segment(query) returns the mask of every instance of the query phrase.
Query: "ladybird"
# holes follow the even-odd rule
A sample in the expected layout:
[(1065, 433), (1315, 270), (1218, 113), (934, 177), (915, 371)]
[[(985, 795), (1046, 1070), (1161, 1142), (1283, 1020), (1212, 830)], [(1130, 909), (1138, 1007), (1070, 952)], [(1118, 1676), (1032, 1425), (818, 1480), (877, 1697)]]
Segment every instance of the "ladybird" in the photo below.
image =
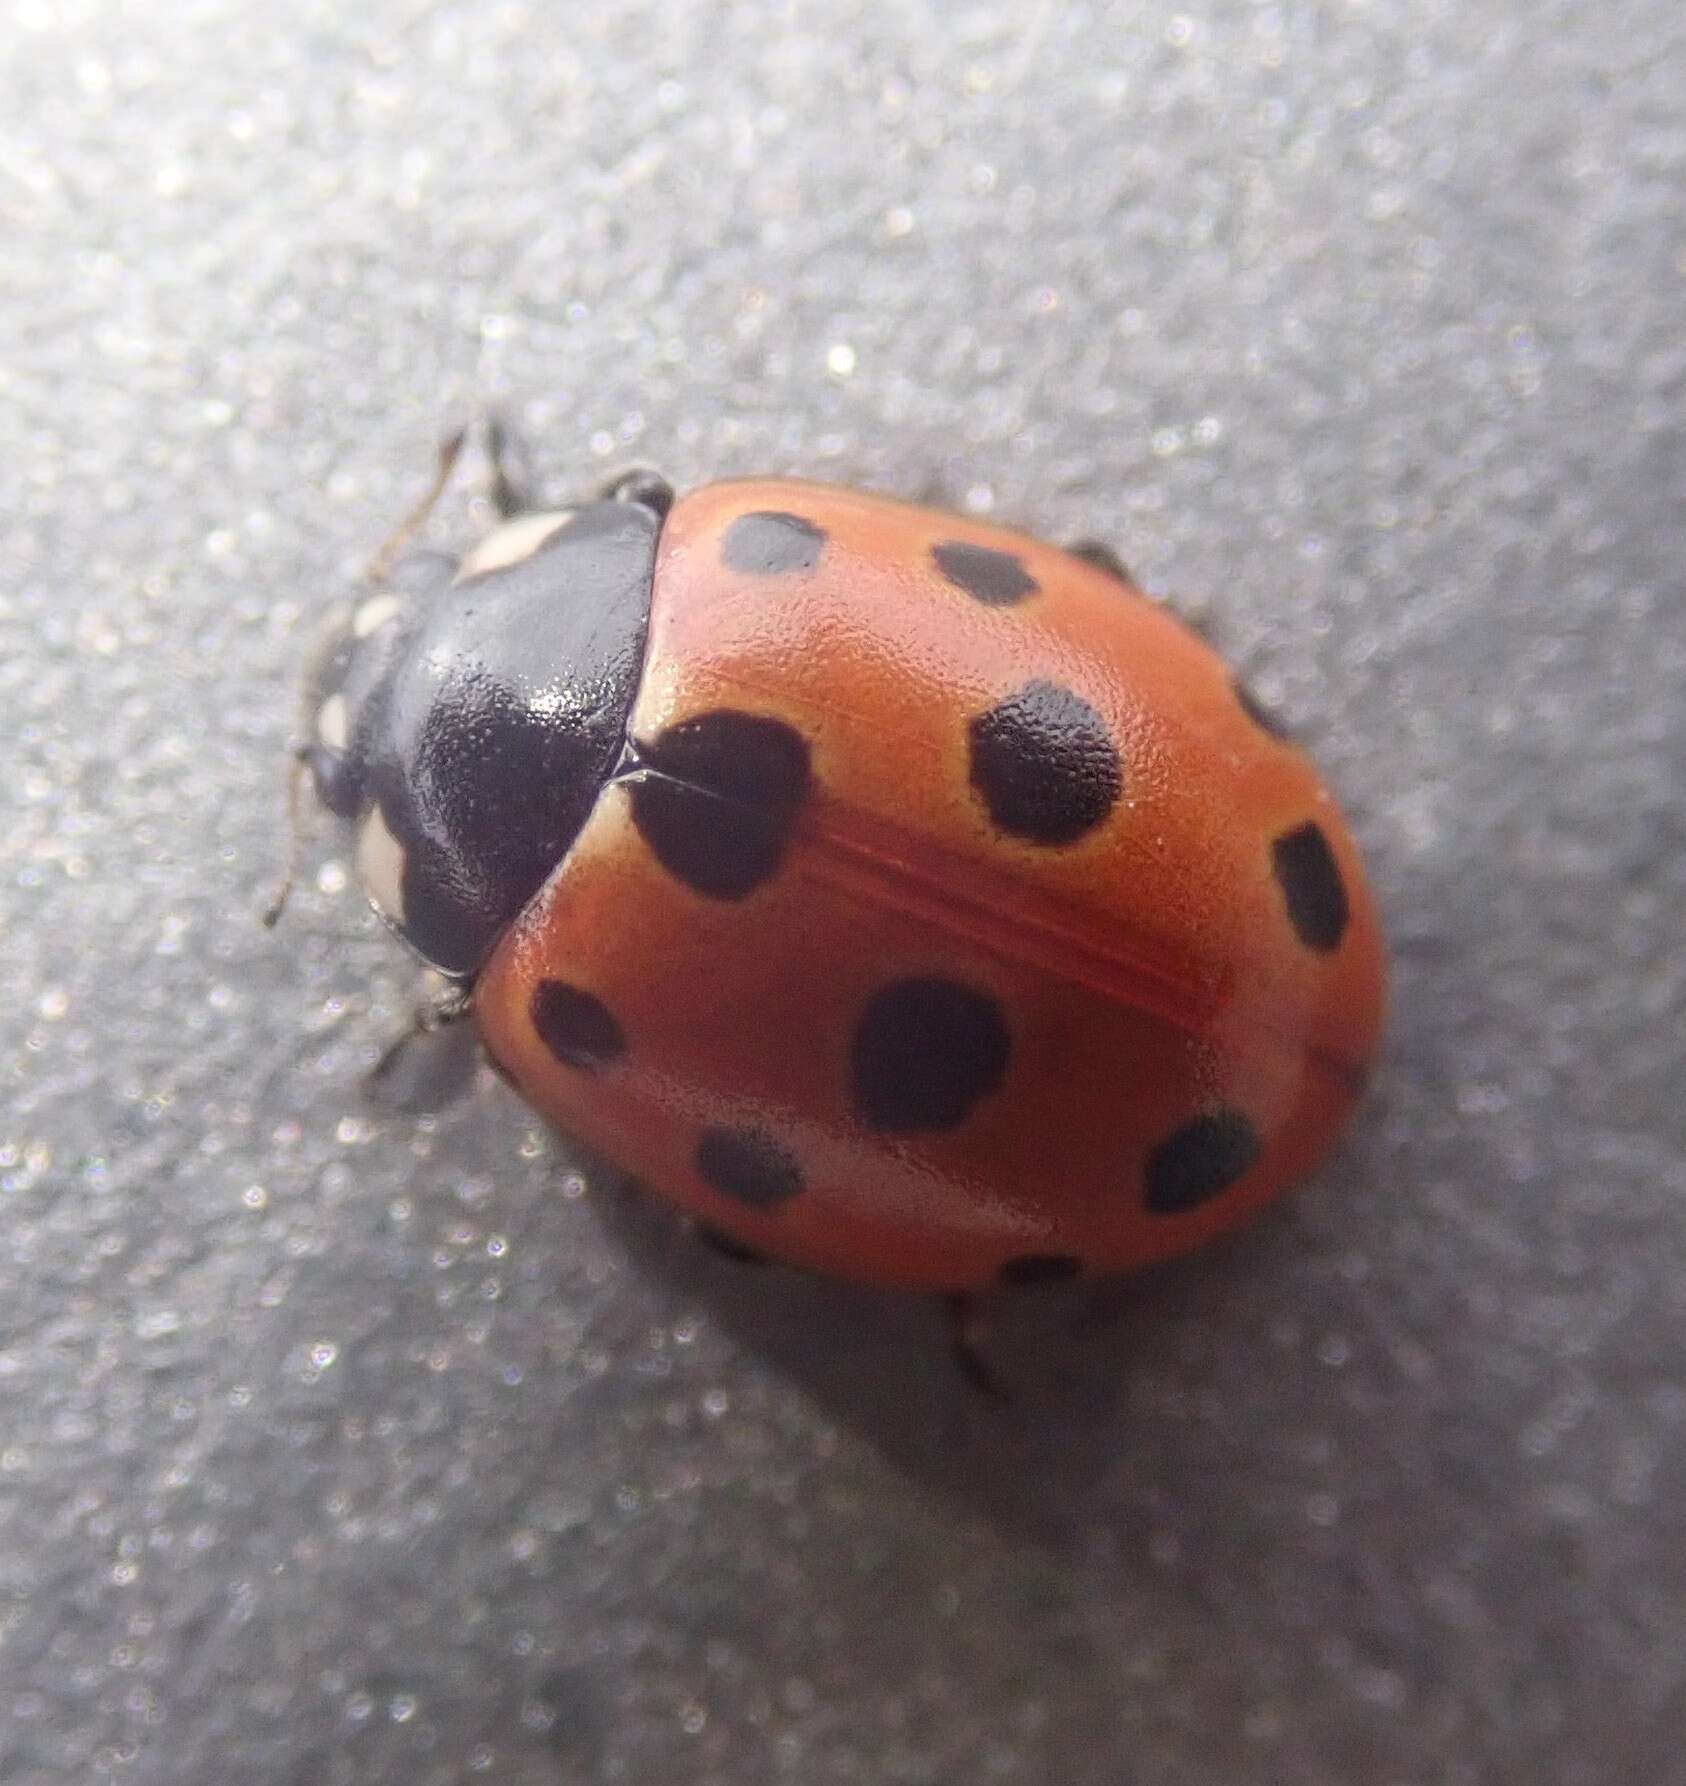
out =
[(315, 669), (299, 772), (352, 829), (356, 871), (375, 908), (449, 988), (423, 1026), (466, 1011), (493, 1062), (532, 1107), (678, 1206), (729, 1251), (877, 1284), (953, 1294), (1137, 1268), (1204, 1243), (1268, 1203), (1326, 1155), (1363, 1091), (1383, 1019), (1385, 960), (1373, 899), (1347, 823), (1307, 758), (1207, 645), (1097, 547), (1063, 549), (997, 525), (846, 488), (769, 478), (717, 483), (683, 496), (642, 472), (571, 508), (525, 510), (499, 462), (500, 525), (459, 559), (401, 548), (421, 517), (400, 533)]

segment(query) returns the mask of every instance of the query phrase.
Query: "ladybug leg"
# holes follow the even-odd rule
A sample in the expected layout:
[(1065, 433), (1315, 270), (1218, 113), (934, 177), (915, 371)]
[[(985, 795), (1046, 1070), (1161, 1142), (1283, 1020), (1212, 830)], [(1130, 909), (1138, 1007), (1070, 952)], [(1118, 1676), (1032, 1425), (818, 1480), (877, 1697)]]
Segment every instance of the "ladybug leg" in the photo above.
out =
[(298, 872), (303, 845), (301, 806), (302, 788), (308, 765), (309, 747), (299, 747), (290, 752), (285, 801), (285, 822), (287, 841), (283, 870), (278, 887), (261, 918), (265, 928), (274, 928), (283, 914)]
[(651, 467), (635, 466), (622, 471), (604, 485), (599, 492), (600, 499), (635, 503), (652, 511), (659, 519), (664, 518), (673, 504), (675, 494), (672, 484)]
[(982, 1353), (982, 1345), (991, 1332), (992, 1324), (983, 1299), (973, 1293), (959, 1292), (945, 1299), (950, 1324), (951, 1352), (955, 1365), (963, 1379), (976, 1391), (992, 1401), (1004, 1403), (1012, 1400)]
[(472, 984), (466, 981), (446, 980), (416, 1009), (411, 1026), (397, 1035), (384, 1051), (368, 1075), (371, 1084), (382, 1080), (418, 1039), (436, 1034), (464, 1017), (472, 1006)]
[(447, 487), (461, 453), (466, 437), (466, 428), (456, 428), (443, 439), (438, 450), (436, 470), (433, 482), (420, 501), (386, 539), (371, 560), (365, 572), (365, 581), (374, 584), (385, 584), (401, 551), (425, 524)]
[[(1064, 548), (1069, 554), (1086, 562), (1106, 573), (1136, 593), (1144, 593), (1139, 582), (1114, 550), (1103, 542), (1085, 538), (1068, 543)], [(1173, 614), (1184, 626), (1209, 643), (1213, 643), (1209, 621), (1185, 613), (1180, 606), (1154, 594), (1148, 598)]]
[(1129, 587), (1139, 587), (1137, 581), (1117, 553), (1105, 543), (1094, 539), (1084, 538), (1072, 542), (1065, 547), (1068, 553), (1094, 566)]
[(507, 520), (534, 509), (528, 453), (520, 437), (494, 412), (488, 417), (486, 425), (486, 449), (491, 472), (490, 499), (500, 519)]
[(764, 1266), (771, 1262), (766, 1255), (709, 1224), (698, 1222), (695, 1226), (695, 1233), (700, 1243), (716, 1254), (737, 1263)]

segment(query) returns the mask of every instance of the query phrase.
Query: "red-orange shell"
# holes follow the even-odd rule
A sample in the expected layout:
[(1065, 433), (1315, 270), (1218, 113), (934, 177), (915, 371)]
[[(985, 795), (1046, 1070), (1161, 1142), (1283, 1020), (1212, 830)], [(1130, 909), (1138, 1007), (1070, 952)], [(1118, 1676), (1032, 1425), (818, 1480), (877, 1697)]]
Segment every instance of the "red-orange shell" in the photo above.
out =
[[(845, 1277), (943, 1291), (1085, 1271), (1118, 1272), (1189, 1248), (1242, 1220), (1316, 1165), (1349, 1117), (1376, 1047), (1384, 996), (1383, 948), (1362, 865), (1341, 814), (1303, 753), (1275, 733), (1204, 641), (1138, 592), (1065, 550), (990, 525), (839, 488), (759, 480), (710, 486), (676, 504), (659, 539), (647, 660), (630, 727), (645, 767), (609, 783), (569, 854), (495, 951), (477, 984), (476, 1013), (486, 1044), (536, 1109), (714, 1228), (763, 1254)], [(754, 761), (721, 764), (743, 742)]]

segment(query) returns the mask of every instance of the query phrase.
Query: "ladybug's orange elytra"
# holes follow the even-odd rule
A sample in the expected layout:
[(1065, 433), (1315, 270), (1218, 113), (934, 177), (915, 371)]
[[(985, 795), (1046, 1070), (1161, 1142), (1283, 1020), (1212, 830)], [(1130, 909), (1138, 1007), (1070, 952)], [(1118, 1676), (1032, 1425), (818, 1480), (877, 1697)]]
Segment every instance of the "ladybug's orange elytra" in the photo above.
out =
[[(657, 483), (495, 536), (465, 564), (409, 573), (420, 592), (332, 660), (316, 691), (340, 743), (320, 735), (306, 754), (325, 800), (354, 821), (371, 894), (426, 957), (468, 986), (483, 1043), (530, 1104), (742, 1249), (848, 1278), (943, 1292), (1132, 1268), (1185, 1250), (1236, 1224), (1318, 1164), (1346, 1122), (1372, 1063), (1383, 1011), (1384, 954), (1371, 895), (1349, 830), (1316, 772), (1198, 636), (1099, 563), (994, 525), (816, 483), (760, 480), (712, 485), (677, 501)], [(458, 681), (421, 678), (421, 653), (465, 667)]]

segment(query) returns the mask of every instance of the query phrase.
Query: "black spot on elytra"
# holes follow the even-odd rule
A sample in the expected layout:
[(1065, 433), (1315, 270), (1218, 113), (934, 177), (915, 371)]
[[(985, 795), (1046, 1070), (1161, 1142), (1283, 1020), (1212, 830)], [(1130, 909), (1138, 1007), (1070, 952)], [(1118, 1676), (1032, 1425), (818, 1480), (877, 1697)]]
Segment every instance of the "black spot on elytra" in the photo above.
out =
[(809, 570), (817, 563), (827, 538), (823, 529), (799, 515), (777, 511), (753, 511), (736, 516), (727, 527), (721, 541), (721, 561), (728, 569), (754, 575), (779, 575)]
[(1272, 846), (1273, 869), (1284, 896), (1289, 921), (1302, 944), (1319, 952), (1332, 952), (1340, 942), (1350, 915), (1346, 891), (1324, 831), (1314, 822), (1308, 822), (1278, 838)]
[(771, 1208), (797, 1194), (804, 1186), (799, 1164), (789, 1149), (765, 1130), (751, 1127), (710, 1127), (702, 1133), (696, 1152), (696, 1168), (707, 1183), (722, 1194), (759, 1209)]
[(1009, 1259), (999, 1268), (998, 1279), (1003, 1286), (1019, 1287), (1073, 1279), (1079, 1275), (1082, 1268), (1080, 1259), (1069, 1255), (1047, 1254), (1030, 1254)]
[(563, 1064), (581, 1071), (592, 1072), (615, 1062), (625, 1051), (625, 1039), (620, 1025), (603, 1001), (590, 993), (560, 980), (544, 979), (535, 987), (530, 1002), (531, 1023), (550, 1052)]
[(717, 1228), (705, 1223), (696, 1223), (696, 1232), (700, 1243), (719, 1255), (737, 1263), (764, 1266), (772, 1263), (768, 1255)]
[(1254, 724), (1278, 741), (1291, 742), (1290, 734), (1280, 718), (1268, 707), (1262, 703), (1246, 682), (1238, 676), (1232, 679), (1232, 688), (1239, 705)]
[(934, 545), (930, 555), (941, 574), (952, 584), (986, 605), (1001, 606), (1016, 604), (1039, 592), (1039, 586), (1016, 554), (959, 540)]
[(1261, 1146), (1255, 1127), (1245, 1115), (1232, 1109), (1202, 1114), (1186, 1122), (1153, 1150), (1147, 1161), (1145, 1177), (1145, 1202), (1151, 1213), (1167, 1215), (1185, 1213), (1216, 1197), (1244, 1177), (1260, 1156)]
[(629, 775), (633, 823), (656, 857), (671, 874), (698, 893), (722, 900), (739, 900), (770, 879), (779, 866), (794, 819), (809, 787), (809, 748), (798, 732), (780, 720), (724, 709), (679, 722), (638, 748), (640, 766)]
[(856, 1111), (869, 1127), (884, 1133), (943, 1131), (959, 1126), (982, 1099), (1002, 1084), (1011, 1051), (1009, 1032), (999, 1004), (988, 993), (933, 975), (890, 982), (871, 997), (857, 1025), (851, 1048), (852, 1093)]
[(1043, 679), (1030, 682), (970, 723), (971, 780), (997, 827), (1017, 837), (1049, 846), (1072, 843), (1101, 822), (1113, 808), (1123, 788), (1119, 753), (1099, 713), (1073, 691)]

